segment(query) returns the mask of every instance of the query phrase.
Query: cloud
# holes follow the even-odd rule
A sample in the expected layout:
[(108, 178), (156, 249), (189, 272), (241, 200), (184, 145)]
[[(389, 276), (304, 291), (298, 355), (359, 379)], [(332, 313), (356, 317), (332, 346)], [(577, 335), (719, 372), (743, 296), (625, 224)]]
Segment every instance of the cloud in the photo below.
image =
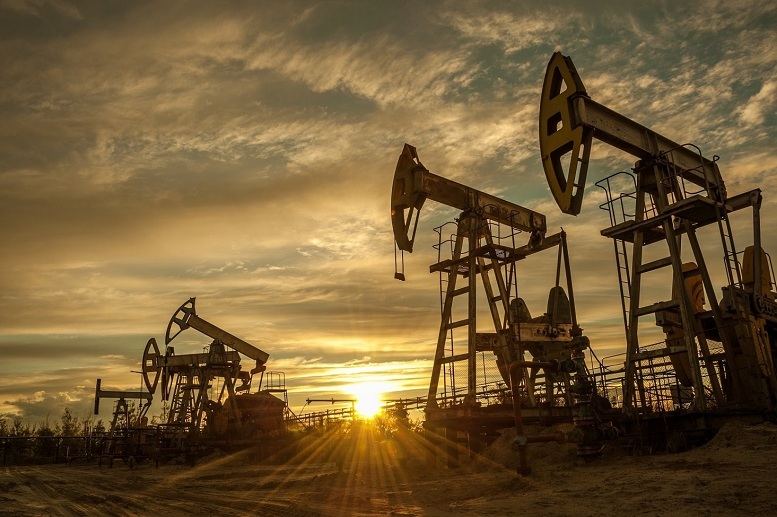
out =
[[(11, 372), (18, 389), (0, 384), (6, 400), (22, 402), (14, 408), (41, 414), (43, 405), (67, 402), (57, 396), (98, 377), (130, 389), (138, 380), (131, 373), (149, 336), (161, 339), (173, 310), (194, 295), (202, 316), (270, 353), (270, 366), (286, 372), (296, 397), (342, 389), (341, 382), (384, 375), (401, 390), (424, 390), (439, 328), (439, 279), (427, 267), (437, 261), (433, 228), (458, 216), (457, 211), (428, 201), (422, 210), (416, 252), (405, 256), (407, 283), (392, 281), (393, 255), (388, 211), (392, 172), (404, 141), (417, 146), (425, 165), (434, 172), (547, 214), (550, 230), (568, 229), (580, 320), (597, 348), (611, 352), (623, 347), (617, 284), (611, 243), (597, 233), (609, 220), (597, 207), (604, 200), (593, 181), (633, 166), (634, 158), (598, 142), (594, 144), (583, 213), (577, 219), (560, 214), (548, 191), (537, 149), (539, 89), (547, 60), (556, 48), (572, 56), (592, 98), (674, 139), (698, 143), (706, 154), (716, 154), (731, 192), (773, 184), (767, 165), (774, 133), (773, 100), (777, 45), (771, 36), (775, 11), (772, 2), (706, 2), (700, 5), (636, 6), (615, 1), (582, 8), (523, 1), (519, 7), (488, 2), (437, 2), (409, 7), (407, 3), (303, 3), (218, 5), (141, 3), (102, 5), (6, 1), (0, 19), (0, 157), (0, 220), (4, 221), (0, 266), (1, 378)], [(552, 252), (520, 264), (519, 286), (534, 314), (543, 310), (554, 277)], [(175, 339), (177, 350), (201, 350), (210, 340), (190, 330)], [(89, 371), (66, 373), (60, 367), (88, 362)], [(764, 208), (764, 222), (775, 218)]]
[(5, 9), (12, 10), (25, 15), (29, 15), (38, 17), (42, 17), (52, 11), (61, 16), (78, 20), (84, 20), (78, 8), (70, 2), (62, 0), (6, 0), (0, 4), (0, 9)]
[(462, 35), (469, 44), (482, 46), (493, 44), (501, 46), (506, 54), (513, 54), (523, 50), (531, 49), (541, 46), (552, 46), (563, 39), (560, 34), (565, 34), (580, 26), (585, 16), (580, 12), (560, 10), (547, 5), (524, 3), (522, 10), (518, 13), (511, 10), (488, 10), (482, 2), (473, 2), (460, 9), (453, 9), (443, 12), (442, 19), (449, 24)]
[(86, 366), (52, 369), (42, 369), (31, 372), (5, 374), (0, 385), (0, 414), (22, 416), (34, 422), (42, 421), (51, 417), (56, 418), (61, 414), (65, 407), (69, 407), (73, 413), (84, 419), (90, 418), (93, 409), (95, 382), (97, 377), (102, 377), (106, 381), (103, 386), (115, 386), (110, 379), (120, 380), (125, 377), (127, 382), (122, 389), (131, 389), (138, 386), (137, 375), (130, 373), (126, 361), (117, 361), (112, 359), (107, 361), (97, 360), (83, 360)]
[(767, 111), (772, 110), (771, 114), (774, 115), (775, 97), (777, 97), (777, 79), (773, 79), (765, 83), (758, 92), (749, 99), (740, 114), (740, 120), (747, 125), (758, 125), (763, 123)]
[(370, 364), (371, 358), (370, 356), (363, 356), (362, 358), (349, 360), (343, 364), (346, 366), (352, 366), (366, 364)]

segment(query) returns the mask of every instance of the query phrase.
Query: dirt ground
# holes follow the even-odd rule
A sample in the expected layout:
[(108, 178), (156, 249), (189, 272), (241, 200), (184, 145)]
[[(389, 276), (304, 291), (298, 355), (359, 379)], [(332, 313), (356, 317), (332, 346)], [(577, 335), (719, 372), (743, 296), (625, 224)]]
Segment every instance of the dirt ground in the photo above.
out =
[(454, 468), (431, 467), (423, 456), (428, 449), (402, 440), (353, 439), (345, 449), (324, 440), (312, 441), (284, 465), (266, 465), (243, 453), (230, 455), (214, 454), (201, 460), (196, 466), (139, 464), (132, 468), (118, 461), (113, 468), (88, 464), (5, 467), (0, 470), (0, 516), (65, 515), (284, 515), (293, 516), (388, 515), (392, 516), (519, 515), (565, 516), (624, 515), (661, 516), (777, 515), (777, 426), (770, 424), (755, 425), (727, 424), (708, 444), (690, 451), (668, 455), (628, 455), (616, 445), (609, 445), (600, 459), (588, 464), (577, 459), (574, 445), (538, 444), (529, 446), (529, 460), (534, 472), (525, 478), (516, 475), (517, 454), (509, 448), (510, 435), (504, 436), (486, 450), (483, 456)]

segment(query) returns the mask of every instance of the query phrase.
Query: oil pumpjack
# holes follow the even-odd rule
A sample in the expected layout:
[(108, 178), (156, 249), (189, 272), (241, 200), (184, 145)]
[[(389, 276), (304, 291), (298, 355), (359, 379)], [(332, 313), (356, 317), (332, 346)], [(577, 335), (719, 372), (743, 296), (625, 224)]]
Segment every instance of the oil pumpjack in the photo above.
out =
[[(96, 387), (94, 412), (98, 415), (100, 399), (117, 398), (112, 423), (101, 455), (139, 458), (187, 449), (198, 444), (226, 447), (258, 443), (257, 439), (285, 434), (285, 412), (288, 406), (284, 377), (278, 372), (265, 372), (269, 354), (198, 316), (195, 307), (195, 298), (191, 298), (177, 309), (168, 323), (165, 339), (165, 353), (161, 354), (155, 338), (149, 339), (143, 352), (141, 371), (145, 390), (137, 391), (102, 390), (100, 378)], [(170, 342), (187, 328), (193, 328), (213, 339), (205, 351), (200, 353), (176, 354)], [(171, 403), (163, 423), (151, 427), (144, 418), (161, 381), (161, 400)], [(144, 401), (133, 422), (127, 400)], [(242, 368), (241, 355), (256, 362), (248, 372)], [(273, 380), (261, 389), (265, 373)], [(255, 374), (259, 374), (258, 389), (252, 390)]]
[[(542, 161), (550, 189), (562, 212), (577, 216), (581, 208), (593, 138), (629, 153), (638, 160), (631, 172), (616, 173), (595, 183), (605, 192), (605, 202), (600, 206), (608, 212), (611, 225), (600, 233), (613, 240), (627, 345), (621, 364), (603, 365), (596, 375), (601, 391), (622, 390), (623, 425), (650, 431), (665, 427), (670, 420), (670, 431), (713, 430), (732, 417), (754, 420), (776, 417), (777, 387), (774, 365), (777, 352), (777, 307), (771, 262), (761, 247), (760, 219), (761, 191), (757, 189), (729, 196), (715, 158), (708, 159), (692, 144), (680, 144), (590, 99), (571, 59), (556, 52), (548, 64), (541, 97), (539, 138)], [(700, 233), (706, 226), (716, 234), (726, 280), (718, 297)], [(729, 214), (748, 208), (752, 209), (752, 244), (738, 253)], [(640, 318), (652, 316), (667, 338), (654, 344), (643, 337), (646, 325), (640, 325)], [(656, 285), (672, 285), (669, 299), (654, 301), (644, 299)]]
[[(440, 273), (442, 315), (425, 411), (427, 427), (445, 429), (448, 437), (466, 434), (471, 445), (498, 428), (511, 426), (503, 390), (511, 390), (516, 417), (548, 423), (573, 418), (583, 436), (581, 456), (595, 455), (613, 423), (630, 436), (666, 443), (670, 435), (704, 439), (731, 418), (754, 422), (777, 418), (777, 292), (770, 258), (761, 247), (760, 219), (761, 191), (757, 189), (729, 196), (717, 164), (718, 156), (708, 160), (694, 144), (680, 144), (590, 99), (570, 58), (556, 52), (547, 66), (540, 104), (539, 139), (543, 167), (550, 190), (562, 212), (576, 216), (581, 211), (592, 142), (595, 138), (637, 158), (632, 172), (619, 172), (595, 183), (606, 193), (602, 208), (608, 212), (611, 225), (600, 233), (613, 240), (626, 339), (625, 354), (588, 372), (583, 357), (589, 345), (577, 322), (565, 232), (549, 236), (543, 215), (433, 174), (420, 162), (415, 148), (405, 144), (394, 175), (391, 216), (396, 250), (412, 252), (420, 208), (428, 198), (463, 211), (448, 236), (446, 224), (438, 228), (438, 260), (429, 270)], [(556, 280), (545, 315), (532, 319), (517, 291), (517, 261), (557, 245), (558, 249)], [(698, 233), (707, 226), (718, 231), (725, 282), (718, 297)], [(729, 214), (749, 208), (752, 212), (752, 244), (737, 253)], [(476, 326), (479, 276), (495, 332), (480, 332)], [(651, 315), (666, 338), (656, 343), (645, 340), (640, 318)], [(660, 285), (671, 286), (668, 300), (646, 301), (642, 298)], [(479, 366), (489, 353), (494, 355), (498, 376)], [(404, 255), (399, 262), (395, 251), (395, 279), (404, 280)], [(665, 244), (663, 255), (653, 259), (645, 248)], [(454, 301), (467, 299), (462, 317), (454, 316)], [(563, 264), (567, 291), (559, 283)], [(459, 328), (466, 331), (464, 339), (453, 339)], [(521, 233), (529, 235), (524, 245), (516, 241)], [(624, 182), (634, 188), (616, 192)], [(682, 253), (682, 242), (687, 241), (686, 261)], [(460, 276), (467, 281), (463, 287), (456, 284)], [(533, 361), (522, 360), (528, 351)]]
[[(221, 438), (233, 441), (256, 438), (268, 433), (282, 432), (284, 428), (285, 390), (251, 390), (255, 374), (261, 375), (257, 386), (261, 387), (269, 354), (249, 343), (225, 331), (196, 314), (195, 298), (191, 298), (177, 309), (168, 323), (165, 339), (166, 349), (164, 356), (159, 355), (149, 362), (156, 364), (156, 371), (161, 373), (162, 399), (170, 402), (167, 425), (183, 427), (190, 433), (201, 433), (211, 440)], [(170, 344), (179, 334), (188, 328), (192, 328), (213, 339), (206, 352), (202, 353), (176, 355), (174, 348)], [(255, 361), (255, 365), (249, 372), (242, 369), (241, 354)], [(283, 400), (275, 396), (273, 392), (281, 392), (284, 396)]]
[[(396, 248), (402, 253), (412, 252), (420, 210), (427, 199), (462, 210), (457, 221), (438, 227), (438, 262), (430, 266), (430, 272), (439, 272), (441, 289), (441, 320), (425, 409), (427, 429), (444, 430), (447, 441), (466, 441), (472, 450), (498, 435), (497, 430), (514, 425), (517, 420), (532, 422), (572, 421), (573, 416), (585, 413), (593, 394), (583, 358), (590, 343), (577, 323), (565, 231), (547, 235), (546, 219), (542, 214), (432, 173), (422, 164), (414, 147), (405, 144), (397, 164), (392, 187), (391, 216)], [(550, 290), (546, 314), (532, 318), (526, 303), (518, 294), (519, 262), (535, 254), (557, 248), (555, 284)], [(482, 299), (487, 307), (491, 329), (487, 332), (478, 327), (478, 302)], [(405, 280), (403, 254), (400, 267), (395, 272), (396, 279)], [(577, 418), (581, 429), (592, 424), (584, 418)], [(526, 351), (533, 358), (525, 361)], [(561, 284), (563, 272), (566, 290)]]

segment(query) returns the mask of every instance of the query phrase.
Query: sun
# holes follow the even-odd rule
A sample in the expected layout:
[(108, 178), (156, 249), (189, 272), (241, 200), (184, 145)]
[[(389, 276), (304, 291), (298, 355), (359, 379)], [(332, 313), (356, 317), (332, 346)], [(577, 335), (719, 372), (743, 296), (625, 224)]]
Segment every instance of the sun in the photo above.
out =
[(362, 384), (354, 387), (353, 392), (356, 397), (355, 408), (358, 415), (366, 419), (370, 419), (377, 415), (382, 410), (382, 397), (383, 393), (380, 387), (374, 384)]

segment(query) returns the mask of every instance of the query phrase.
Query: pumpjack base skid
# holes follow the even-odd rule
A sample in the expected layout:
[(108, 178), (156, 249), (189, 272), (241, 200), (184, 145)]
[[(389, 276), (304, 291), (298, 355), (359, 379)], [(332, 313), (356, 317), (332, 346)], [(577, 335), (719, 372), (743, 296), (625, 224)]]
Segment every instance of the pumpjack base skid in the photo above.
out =
[[(760, 411), (738, 410), (729, 408), (703, 412), (651, 412), (646, 408), (645, 412), (626, 414), (617, 409), (599, 415), (600, 420), (611, 422), (620, 432), (618, 443), (626, 447), (648, 447), (652, 450), (680, 449), (704, 444), (710, 439), (727, 423), (735, 422), (750, 425), (777, 421), (777, 414)], [(515, 427), (514, 409), (508, 404), (497, 404), (484, 407), (462, 407), (427, 409), (425, 427), (429, 429), (443, 429), (475, 436), (488, 443), (496, 439), (506, 429)], [(535, 425), (548, 426), (573, 422), (573, 409), (568, 407), (522, 408), (524, 425)]]
[[(447, 408), (426, 409), (425, 427), (430, 428), (444, 428), (474, 434), (482, 434), (495, 437), (499, 436), (499, 430), (515, 427), (515, 413), (511, 404), (494, 404), (487, 406), (459, 406)], [(572, 423), (572, 408), (563, 406), (557, 407), (531, 407), (522, 409), (523, 422), (528, 425), (549, 425), (561, 423)]]
[(726, 423), (737, 422), (747, 425), (755, 425), (770, 421), (774, 422), (777, 415), (762, 412), (750, 411), (738, 411), (729, 409), (720, 411), (671, 413), (661, 412), (652, 413), (629, 417), (622, 414), (618, 425), (622, 432), (621, 443), (626, 446), (643, 447), (648, 447), (652, 450), (677, 450), (702, 445), (712, 438)]

